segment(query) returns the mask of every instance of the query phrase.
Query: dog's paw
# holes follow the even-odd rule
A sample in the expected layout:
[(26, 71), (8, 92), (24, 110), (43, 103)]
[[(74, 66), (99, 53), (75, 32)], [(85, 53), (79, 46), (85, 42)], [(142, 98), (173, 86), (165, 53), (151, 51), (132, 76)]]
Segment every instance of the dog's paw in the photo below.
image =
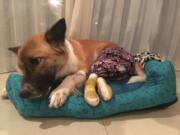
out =
[(56, 108), (60, 107), (64, 104), (67, 99), (69, 95), (67, 91), (69, 90), (66, 89), (60, 89), (53, 91), (50, 96), (50, 100), (49, 105), (50, 108)]
[(136, 82), (136, 78), (132, 77), (128, 80), (127, 84), (131, 84)]
[(146, 75), (142, 75), (140, 76), (132, 76), (127, 83), (128, 84), (130, 84), (140, 82), (145, 82), (146, 80)]
[(8, 98), (6, 88), (5, 88), (1, 91), (1, 95), (0, 95), (2, 99), (7, 99)]

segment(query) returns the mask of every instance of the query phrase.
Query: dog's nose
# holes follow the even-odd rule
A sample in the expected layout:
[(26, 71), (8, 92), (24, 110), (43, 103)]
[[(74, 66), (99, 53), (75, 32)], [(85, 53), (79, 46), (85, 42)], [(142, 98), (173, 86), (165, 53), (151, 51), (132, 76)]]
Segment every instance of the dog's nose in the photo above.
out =
[(39, 92), (38, 91), (37, 89), (33, 89), (35, 88), (29, 84), (24, 84), (23, 86), (22, 84), (21, 90), (19, 94), (20, 97), (22, 98), (31, 99), (35, 99), (43, 97), (41, 96), (43, 95)]
[(21, 90), (19, 94), (21, 98), (28, 98), (32, 96), (33, 86), (28, 83), (23, 83), (21, 87)]
[(32, 99), (38, 99), (43, 97), (43, 95), (41, 94), (36, 93), (32, 93), (29, 91), (20, 91), (19, 97), (20, 95), (21, 98)]
[(31, 97), (31, 93), (28, 91), (22, 90), (21, 92), (20, 90), (19, 96), (22, 98), (27, 98)]

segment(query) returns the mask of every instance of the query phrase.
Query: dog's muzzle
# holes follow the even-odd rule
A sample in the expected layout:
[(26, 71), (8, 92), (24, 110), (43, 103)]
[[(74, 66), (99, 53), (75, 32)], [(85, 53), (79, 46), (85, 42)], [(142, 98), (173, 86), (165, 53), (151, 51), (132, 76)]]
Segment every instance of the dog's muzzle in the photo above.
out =
[(53, 90), (61, 83), (63, 79), (61, 78), (59, 79), (54, 80), (52, 84), (49, 86), (47, 90), (43, 89), (45, 90), (40, 90), (32, 86), (31, 84), (27, 83), (23, 84), (21, 88), (21, 90), (19, 94), (19, 95), (21, 98), (30, 99), (35, 99), (44, 98), (49, 96), (52, 90)]

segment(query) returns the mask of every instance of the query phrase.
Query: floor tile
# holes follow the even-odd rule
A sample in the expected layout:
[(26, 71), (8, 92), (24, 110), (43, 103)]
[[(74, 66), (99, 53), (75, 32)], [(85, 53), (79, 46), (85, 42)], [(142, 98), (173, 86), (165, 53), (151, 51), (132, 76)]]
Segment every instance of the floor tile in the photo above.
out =
[(164, 116), (152, 117), (154, 116), (149, 117), (145, 116), (144, 117), (142, 113), (142, 116), (138, 117), (131, 117), (133, 116), (128, 117), (120, 118), (120, 116), (116, 118), (110, 119), (104, 122), (108, 135), (148, 135), (180, 135), (180, 123), (179, 125), (180, 118), (180, 114), (177, 114), (173, 116)]
[(176, 79), (177, 89), (177, 93), (180, 94), (180, 72), (176, 72)]
[(0, 135), (8, 133), (8, 135), (61, 135), (59, 134), (66, 135), (90, 135), (94, 134), (101, 135), (106, 135), (105, 129), (101, 120), (84, 120), (68, 118), (30, 118), (26, 119), (21, 117), (17, 112), (12, 104), (7, 100), (0, 100), (0, 127)]

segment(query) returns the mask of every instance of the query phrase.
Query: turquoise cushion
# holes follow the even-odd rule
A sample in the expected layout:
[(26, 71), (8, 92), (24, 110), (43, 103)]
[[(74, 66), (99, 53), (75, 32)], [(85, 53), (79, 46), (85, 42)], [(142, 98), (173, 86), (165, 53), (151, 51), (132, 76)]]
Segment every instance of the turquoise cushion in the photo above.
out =
[(157, 61), (150, 61), (145, 65), (145, 69), (147, 76), (147, 81), (143, 83), (127, 84), (126, 81), (122, 82), (113, 81), (109, 81), (110, 84), (113, 90), (113, 97), (111, 101), (107, 102), (101, 101), (99, 105), (94, 108), (89, 106), (84, 100), (83, 96), (71, 96), (65, 104), (64, 106), (57, 109), (52, 109), (48, 107), (48, 99), (40, 99), (32, 100), (22, 99), (19, 97), (19, 93), (21, 82), (22, 77), (17, 74), (10, 74), (7, 83), (7, 88), (8, 96), (11, 101), (14, 105), (20, 114), (25, 117), (64, 117), (89, 118), (97, 118), (109, 116), (117, 113), (130, 111), (144, 109), (166, 104), (171, 103), (177, 100), (176, 93), (176, 81), (174, 69), (172, 64), (169, 60), (162, 63)]

